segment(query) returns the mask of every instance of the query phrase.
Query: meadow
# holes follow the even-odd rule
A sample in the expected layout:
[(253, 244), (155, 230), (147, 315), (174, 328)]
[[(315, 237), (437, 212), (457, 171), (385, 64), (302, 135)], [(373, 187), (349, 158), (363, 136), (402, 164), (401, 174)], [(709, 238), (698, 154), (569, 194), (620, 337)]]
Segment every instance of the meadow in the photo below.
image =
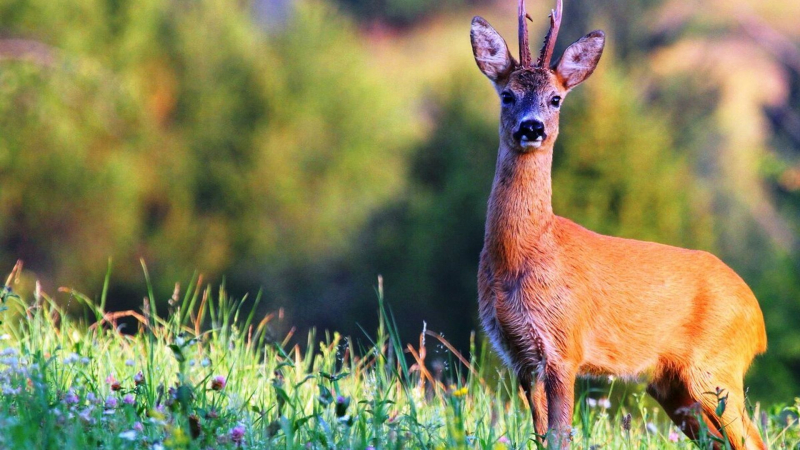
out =
[[(270, 326), (281, 314), (254, 315), (261, 296), (232, 299), (223, 287), (213, 288), (196, 276), (184, 289), (177, 284), (164, 314), (158, 314), (152, 288), (145, 296), (140, 310), (110, 313), (105, 310), (109, 281), (95, 298), (63, 287), (56, 296), (85, 306), (86, 315), (79, 319), (70, 316), (54, 298), (37, 288), (29, 299), (13, 292), (18, 266), (2, 288), (3, 312), (0, 339), (0, 448), (9, 449), (185, 449), (300, 448), (304, 449), (459, 448), (515, 449), (540, 448), (534, 439), (527, 406), (508, 372), (489, 362), (490, 350), (473, 334), (469, 354), (462, 355), (437, 333), (423, 329), (418, 343), (401, 343), (391, 309), (384, 299), (381, 279), (375, 291), (379, 328), (349, 339), (336, 333), (274, 336)], [(610, 377), (600, 388), (583, 389), (574, 417), (573, 447), (591, 449), (672, 449), (695, 448), (641, 393), (618, 395), (624, 385)], [(771, 448), (799, 448), (800, 430), (797, 419), (800, 399), (786, 405), (754, 405), (751, 413)], [(446, 356), (444, 364), (425, 362), (431, 352)], [(697, 444), (703, 449), (712, 446), (712, 439), (704, 436)], [(134, 318), (138, 329), (121, 326), (121, 321)]]

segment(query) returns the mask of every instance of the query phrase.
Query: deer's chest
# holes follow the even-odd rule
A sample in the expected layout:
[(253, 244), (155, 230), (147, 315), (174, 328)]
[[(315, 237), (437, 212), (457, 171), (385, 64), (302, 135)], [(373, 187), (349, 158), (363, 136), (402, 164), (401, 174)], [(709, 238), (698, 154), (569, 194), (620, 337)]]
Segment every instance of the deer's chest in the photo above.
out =
[(495, 348), (504, 358), (507, 364), (518, 372), (522, 370), (538, 371), (547, 357), (549, 334), (547, 327), (548, 320), (543, 305), (557, 301), (557, 290), (542, 277), (534, 273), (511, 276), (499, 273), (492, 273), (487, 270), (481, 277), (480, 314), (482, 323)]

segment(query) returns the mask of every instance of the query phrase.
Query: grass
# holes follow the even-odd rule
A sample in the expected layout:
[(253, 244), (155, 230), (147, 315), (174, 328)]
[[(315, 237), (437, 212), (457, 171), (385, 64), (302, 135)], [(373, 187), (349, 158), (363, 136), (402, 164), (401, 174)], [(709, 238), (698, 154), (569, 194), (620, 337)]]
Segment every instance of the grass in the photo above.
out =
[[(448, 370), (434, 370), (436, 363), (426, 361), (429, 347), (449, 345), (434, 333), (424, 332), (417, 347), (400, 342), (379, 286), (378, 297), (379, 330), (356, 341), (327, 333), (319, 340), (312, 331), (301, 348), (291, 335), (275, 339), (269, 329), (274, 316), (255, 317), (258, 299), (231, 300), (224, 289), (213, 290), (194, 279), (182, 294), (176, 287), (166, 317), (157, 316), (151, 289), (140, 312), (112, 313), (105, 312), (107, 281), (98, 302), (70, 289), (63, 294), (86, 305), (89, 319), (74, 320), (49, 296), (37, 290), (30, 298), (20, 298), (10, 288), (16, 275), (13, 271), (2, 292), (4, 322), (0, 328), (0, 449), (223, 449), (246, 448), (353, 449), (390, 448), (476, 448), (499, 449), (535, 448), (528, 410), (508, 372), (486, 361), (490, 350), (473, 345), (467, 357), (448, 351)], [(619, 397), (612, 381), (599, 392), (585, 389), (576, 409), (573, 448), (634, 449), (678, 449), (695, 447), (638, 394)], [(798, 448), (797, 404), (754, 412), (759, 426), (773, 448)], [(139, 329), (132, 335), (121, 333), (116, 324), (123, 317), (135, 317)]]

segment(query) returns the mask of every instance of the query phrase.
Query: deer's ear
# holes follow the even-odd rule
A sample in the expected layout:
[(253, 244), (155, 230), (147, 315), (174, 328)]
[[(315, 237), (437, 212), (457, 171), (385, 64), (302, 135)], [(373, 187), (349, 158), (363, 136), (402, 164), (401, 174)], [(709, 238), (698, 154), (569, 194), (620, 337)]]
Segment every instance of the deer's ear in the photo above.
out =
[(555, 73), (565, 89), (569, 90), (581, 83), (591, 75), (595, 69), (600, 59), (604, 47), (605, 35), (602, 31), (597, 30), (588, 34), (569, 46), (565, 51), (555, 68)]
[(471, 40), (474, 56), (479, 69), (495, 84), (502, 82), (511, 74), (516, 63), (509, 51), (506, 43), (496, 30), (484, 19), (480, 17), (476, 17), (472, 19), (471, 36)]

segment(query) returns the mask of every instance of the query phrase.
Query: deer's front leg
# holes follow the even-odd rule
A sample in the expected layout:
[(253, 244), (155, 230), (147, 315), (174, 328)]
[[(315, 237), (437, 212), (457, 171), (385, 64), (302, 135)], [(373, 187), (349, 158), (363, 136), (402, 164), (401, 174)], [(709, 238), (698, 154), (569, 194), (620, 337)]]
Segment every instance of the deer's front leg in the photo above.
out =
[(568, 449), (570, 445), (574, 400), (574, 388), (576, 372), (570, 368), (564, 367), (557, 367), (549, 363), (545, 373), (544, 387), (547, 401), (548, 417), (548, 449)]

